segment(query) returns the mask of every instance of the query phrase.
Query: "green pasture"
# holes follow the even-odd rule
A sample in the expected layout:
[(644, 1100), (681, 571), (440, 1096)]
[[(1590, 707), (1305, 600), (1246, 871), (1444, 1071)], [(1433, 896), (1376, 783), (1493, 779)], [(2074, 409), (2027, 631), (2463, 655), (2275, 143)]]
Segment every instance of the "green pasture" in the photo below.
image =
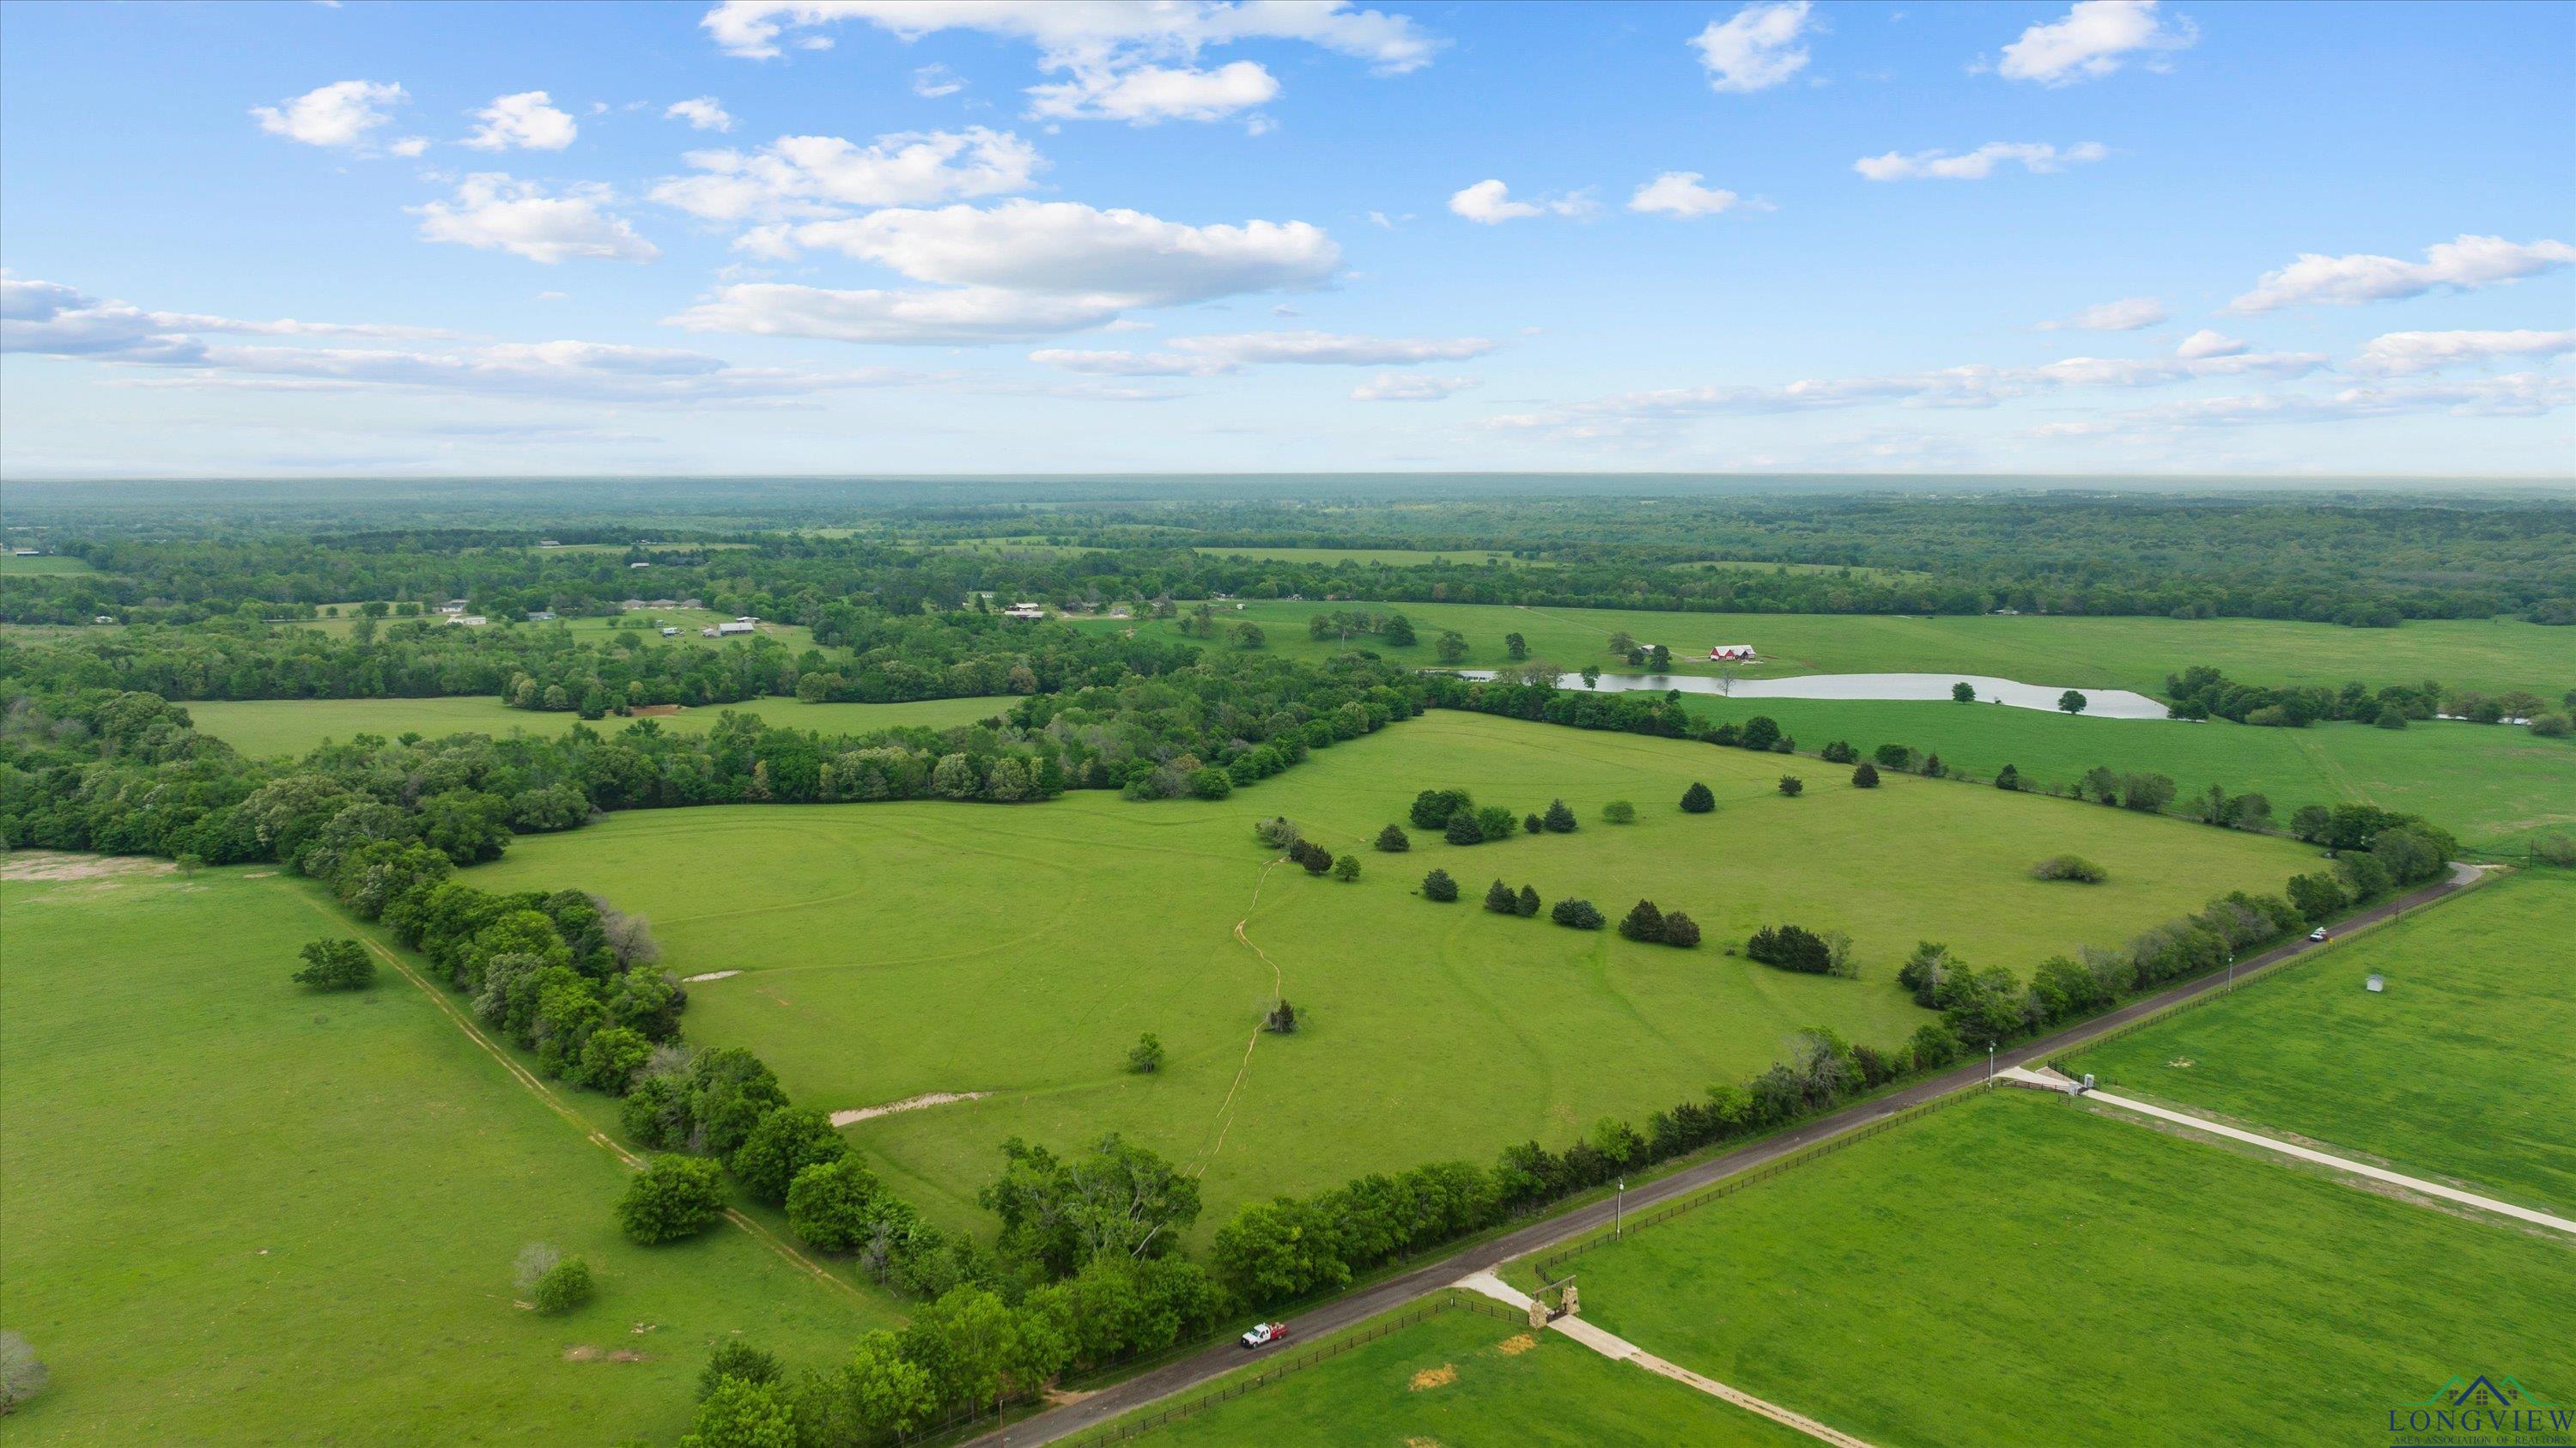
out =
[[(694, 1381), (712, 1344), (742, 1332), (806, 1365), (834, 1361), (860, 1332), (894, 1321), (891, 1303), (824, 1285), (735, 1228), (649, 1250), (627, 1244), (611, 1216), (627, 1170), (487, 1057), (420, 990), (389, 970), (366, 992), (316, 996), (287, 980), (305, 940), (359, 932), (317, 889), (268, 871), (212, 870), (186, 878), (144, 861), (110, 861), (95, 879), (0, 882), (0, 1024), (9, 1064), (0, 1075), (0, 1154), (9, 1166), (0, 1230), (0, 1321), (25, 1335), (51, 1371), (51, 1388), (7, 1425), (14, 1444), (362, 1442), (392, 1444), (672, 1441), (690, 1424)], [(545, 1319), (513, 1306), (512, 1260), (532, 1240), (587, 1257), (599, 1278), (592, 1304)], [(6, 857), (11, 876), (40, 863), (23, 852)]]
[[(1616, 630), (1672, 650), (1675, 672), (1711, 674), (1710, 645), (1748, 643), (1761, 651), (1763, 663), (1736, 671), (1747, 678), (1823, 672), (1955, 672), (1992, 675), (2045, 686), (2125, 688), (2160, 696), (2166, 676), (2203, 663), (2253, 683), (2339, 685), (2354, 678), (2375, 686), (2431, 680), (2492, 693), (2526, 688), (2550, 700), (2576, 685), (2576, 631), (2516, 621), (2412, 621), (2394, 630), (2250, 619), (2183, 620), (2125, 617), (1810, 615), (1523, 608), (1504, 604), (1245, 601), (1215, 604), (1220, 619), (1251, 621), (1265, 629), (1268, 649), (1291, 656), (1321, 658), (1356, 646), (1432, 666), (1438, 633), (1455, 628), (1472, 646), (1465, 668), (1506, 666), (1505, 634), (1523, 633), (1534, 657), (1574, 670), (1591, 663), (1611, 671), (1625, 666), (1605, 645)], [(1372, 638), (1311, 640), (1305, 622), (1311, 614), (1338, 610), (1403, 612), (1420, 636), (1412, 649), (1393, 649)], [(1139, 625), (1181, 639), (1172, 619)]]
[[(2576, 1212), (2576, 972), (2570, 970), (2569, 941), (2576, 938), (2576, 877), (2560, 872), (2502, 879), (2255, 980), (2222, 1002), (2183, 1013), (2074, 1057), (2069, 1069), (2099, 1075), (2105, 1089), (2221, 1114), (2258, 1130), (2287, 1133), (2414, 1174), (2446, 1179), (2563, 1213)], [(2385, 979), (2380, 994), (2364, 988), (2373, 973)]]
[(1840, 701), (1685, 696), (1685, 707), (1709, 719), (1739, 723), (1756, 715), (1770, 716), (1810, 754), (1832, 740), (1849, 741), (1866, 755), (1879, 744), (1905, 744), (1985, 780), (2010, 763), (2025, 779), (2051, 787), (2073, 782), (2094, 766), (2169, 775), (2187, 797), (2218, 783), (2232, 793), (2263, 792), (2281, 820), (2299, 805), (2366, 802), (2421, 815), (2453, 831), (2468, 849), (2517, 852), (2537, 833), (2576, 830), (2576, 740), (2541, 738), (2520, 727), (2433, 720), (2394, 731), (2356, 723), (2319, 724), (2305, 729), (2260, 728), (2216, 720), (2201, 723), (2075, 717), (1983, 703)]
[[(990, 1092), (989, 1098), (882, 1116), (852, 1129), (906, 1193), (951, 1222), (978, 1221), (972, 1199), (1012, 1134), (1065, 1146), (1116, 1129), (1207, 1171), (1202, 1238), (1241, 1201), (1536, 1138), (1560, 1147), (1608, 1113), (1635, 1119), (1766, 1066), (1793, 1031), (1816, 1024), (1892, 1047), (1926, 1018), (1893, 981), (1895, 965), (1919, 938), (1945, 939), (1968, 960), (2028, 971), (2049, 954), (2124, 938), (2232, 888), (2275, 889), (2314, 859), (2303, 846), (2176, 821), (1903, 776), (1864, 792), (1818, 772), (1803, 798), (1778, 795), (1779, 756), (1439, 711), (1345, 744), (1227, 801), (1141, 804), (1096, 791), (1011, 809), (930, 802), (627, 812), (579, 832), (517, 839), (505, 860), (471, 872), (486, 888), (582, 887), (648, 916), (679, 973), (742, 972), (692, 987), (691, 1036), (760, 1050), (799, 1101), (843, 1111), (941, 1092)], [(1426, 786), (1460, 786), (1522, 814), (1562, 796), (1586, 822), (1580, 832), (1460, 848), (1420, 832), (1410, 854), (1375, 854), (1368, 842)], [(1641, 895), (1694, 915), (1708, 942), (1690, 952), (1483, 912), (1475, 901), (1497, 875), (1553, 899), (1580, 894), (1616, 919)], [(1856, 980), (1785, 973), (1726, 953), (1759, 925), (1787, 921), (1852, 933), (1864, 973)], [(1356, 884), (1266, 865), (1251, 826), (1280, 812), (1365, 867)], [(2062, 851), (2104, 863), (2110, 883), (2081, 887), (2030, 881), (2030, 862)], [(1150, 1030), (1170, 1052), (1160, 1075), (1126, 1074), (1126, 1049)], [(1296, 1036), (1253, 1036), (1277, 992), (1306, 1023)], [(1433, 865), (1457, 877), (1467, 898), (1440, 906), (1414, 893)], [(1721, 801), (1712, 815), (1683, 816), (1675, 801), (1697, 779)], [(1639, 805), (1635, 826), (1600, 824), (1601, 806), (1620, 797)]]
[(2052, 1095), (2005, 1090), (1944, 1110), (1572, 1259), (1587, 1318), (1649, 1351), (1877, 1443), (2344, 1444), (2385, 1441), (2388, 1409), (2424, 1400), (2457, 1374), (2514, 1374), (2554, 1398), (2576, 1336), (2576, 1250), (2564, 1240), (2381, 1195), (2296, 1165), (2176, 1135)]
[[(409, 730), (434, 739), (458, 732), (563, 734), (582, 721), (576, 712), (516, 710), (487, 695), (447, 697), (325, 700), (194, 701), (185, 705), (200, 732), (224, 739), (246, 756), (300, 755), (328, 740), (345, 741), (362, 732), (394, 739)], [(946, 728), (994, 717), (1018, 701), (1010, 696), (987, 696), (882, 704), (805, 702), (782, 696), (683, 710), (649, 719), (663, 730), (704, 731), (728, 712), (753, 713), (769, 724), (833, 733), (859, 734), (892, 727)], [(587, 724), (604, 734), (613, 734), (643, 720), (610, 715)]]
[(1445, 564), (1463, 566), (1555, 566), (1545, 561), (1514, 558), (1507, 550), (1468, 550), (1458, 551), (1300, 547), (1239, 547), (1201, 546), (1192, 550), (1201, 556), (1324, 565), (1329, 566), (1345, 563), (1368, 566), (1415, 567)]
[(94, 574), (96, 570), (85, 560), (74, 556), (55, 554), (20, 556), (0, 550), (0, 577), (66, 576)]
[[(1557, 1333), (1531, 1335), (1525, 1327), (1471, 1310), (1450, 1310), (1396, 1330), (1220, 1404), (1147, 1433), (1140, 1440), (1155, 1445), (1261, 1445), (1436, 1444), (1451, 1448), (1536, 1444), (1687, 1443), (1715, 1448), (1787, 1448), (1810, 1441), (1793, 1430), (1630, 1364), (1614, 1362)], [(1257, 1355), (1254, 1365), (1173, 1400), (1181, 1402), (1224, 1389), (1304, 1350), (1294, 1343)], [(1132, 1414), (1128, 1421), (1149, 1419), (1172, 1404)]]

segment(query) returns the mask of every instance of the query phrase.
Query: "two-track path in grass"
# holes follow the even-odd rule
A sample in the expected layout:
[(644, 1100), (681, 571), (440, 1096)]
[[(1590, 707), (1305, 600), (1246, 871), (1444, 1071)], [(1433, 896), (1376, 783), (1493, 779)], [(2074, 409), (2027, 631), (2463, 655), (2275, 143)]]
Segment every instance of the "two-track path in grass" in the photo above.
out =
[[(1626, 1211), (1669, 1201), (1941, 1097), (1981, 1086), (1991, 1069), (2043, 1061), (2182, 1003), (2231, 988), (2229, 972), (2221, 971), (2173, 986), (2086, 1022), (1998, 1051), (1991, 1062), (1970, 1063), (1625, 1191)], [(1611, 1225), (1614, 1202), (1599, 1199), (1396, 1275), (1288, 1319), (1294, 1340), (1313, 1341), (1442, 1290), (1467, 1277)], [(1224, 1341), (1010, 1426), (1010, 1443), (1028, 1445), (1050, 1442), (1099, 1426), (1145, 1405), (1209, 1382), (1243, 1364), (1241, 1350)], [(2483, 873), (2475, 866), (2455, 863), (2448, 878), (2354, 914), (2337, 926), (2344, 933), (2438, 901), (2478, 884)], [(2317, 947), (2303, 938), (2237, 964), (2232, 977), (2240, 982)]]
[[(380, 958), (430, 999), (447, 1019), (549, 1109), (584, 1133), (592, 1144), (611, 1153), (632, 1170), (643, 1172), (648, 1162), (594, 1126), (454, 1004), (447, 993), (411, 968), (401, 956), (370, 936), (364, 942)], [(763, 1224), (730, 1205), (722, 1213), (726, 1221), (817, 1280), (854, 1296), (866, 1296), (862, 1289), (846, 1281)], [(315, 900), (306, 897), (303, 903), (327, 920), (342, 920)]]

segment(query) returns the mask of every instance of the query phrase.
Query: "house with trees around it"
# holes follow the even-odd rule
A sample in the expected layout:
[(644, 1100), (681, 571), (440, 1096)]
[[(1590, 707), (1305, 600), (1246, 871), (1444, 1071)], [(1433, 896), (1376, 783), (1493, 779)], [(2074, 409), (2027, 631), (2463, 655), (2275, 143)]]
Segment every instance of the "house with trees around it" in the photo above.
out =
[(1721, 644), (1710, 648), (1709, 657), (1710, 662), (1750, 662), (1756, 658), (1756, 651), (1753, 646), (1746, 644)]

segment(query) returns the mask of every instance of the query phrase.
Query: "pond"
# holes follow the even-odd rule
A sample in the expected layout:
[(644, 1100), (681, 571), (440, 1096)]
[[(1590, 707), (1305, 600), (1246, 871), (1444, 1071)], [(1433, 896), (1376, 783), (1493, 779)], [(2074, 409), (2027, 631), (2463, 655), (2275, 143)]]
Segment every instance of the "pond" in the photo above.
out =
[[(1678, 691), (1742, 699), (1779, 698), (1834, 700), (1889, 700), (1948, 701), (1954, 685), (1965, 682), (1974, 688), (1978, 702), (2055, 712), (2066, 687), (2030, 684), (2001, 678), (1968, 674), (1895, 673), (1822, 674), (1753, 680), (1684, 675), (1602, 673), (1595, 684), (1599, 691)], [(2126, 689), (2079, 689), (2086, 702), (2084, 717), (2161, 720), (2169, 717), (2166, 704)], [(1585, 686), (1580, 674), (1563, 674), (1558, 677), (1559, 688), (1580, 689)], [(1494, 671), (1458, 671), (1468, 679), (1492, 679)]]

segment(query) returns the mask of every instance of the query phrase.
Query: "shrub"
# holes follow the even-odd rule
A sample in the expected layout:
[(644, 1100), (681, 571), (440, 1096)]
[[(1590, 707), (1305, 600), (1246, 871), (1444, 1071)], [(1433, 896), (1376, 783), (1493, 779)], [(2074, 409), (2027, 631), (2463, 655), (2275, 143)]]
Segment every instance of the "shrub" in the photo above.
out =
[(1714, 796), (1704, 783), (1694, 782), (1681, 797), (1680, 807), (1685, 813), (1701, 814), (1711, 812), (1715, 807)]
[(1155, 1034), (1148, 1032), (1142, 1034), (1137, 1045), (1127, 1055), (1127, 1071), (1136, 1074), (1152, 1074), (1158, 1072), (1165, 1058), (1165, 1049)]
[(359, 941), (345, 938), (316, 940), (306, 944), (299, 953), (306, 964), (292, 975), (292, 980), (317, 990), (348, 990), (371, 986), (375, 976), (375, 965), (371, 955)]
[(1858, 762), (1858, 752), (1854, 746), (1845, 741), (1838, 740), (1827, 743), (1819, 754), (1825, 762), (1837, 764), (1850, 764)]
[(1424, 897), (1435, 902), (1448, 903), (1457, 901), (1459, 893), (1455, 880), (1444, 870), (1435, 868), (1424, 877), (1421, 888)]
[(795, 1415), (776, 1386), (727, 1377), (720, 1380), (700, 1405), (692, 1431), (681, 1439), (686, 1448), (792, 1448), (797, 1440)]
[(1761, 928), (1747, 941), (1746, 954), (1755, 961), (1798, 972), (1824, 974), (1833, 971), (1833, 952), (1825, 937), (1793, 924)]
[(561, 1253), (549, 1243), (531, 1242), (522, 1247), (514, 1261), (513, 1280), (516, 1290), (523, 1294), (533, 1293), (537, 1284), (562, 1261)]
[(577, 1256), (563, 1259), (537, 1279), (531, 1289), (531, 1300), (537, 1312), (544, 1315), (554, 1315), (569, 1311), (588, 1302), (594, 1291), (593, 1275), (585, 1259)]
[(1330, 851), (1310, 841), (1300, 841), (1290, 856), (1311, 875), (1320, 876), (1332, 869), (1335, 858)]
[(1510, 887), (1498, 878), (1492, 882), (1484, 898), (1484, 908), (1489, 912), (1507, 914), (1517, 914), (1517, 895)]
[(1361, 866), (1355, 855), (1344, 854), (1335, 860), (1332, 871), (1334, 879), (1346, 883), (1358, 881), (1361, 874)]
[(1410, 850), (1410, 839), (1399, 825), (1388, 824), (1375, 839), (1374, 848), (1384, 853), (1402, 853)]
[(1903, 771), (1914, 768), (1917, 760), (1917, 752), (1909, 746), (1891, 743), (1877, 746), (1873, 752), (1873, 757), (1876, 767)]
[(1796, 797), (1803, 792), (1803, 780), (1795, 776), (1782, 775), (1778, 783), (1778, 790), (1783, 796)]
[(1700, 942), (1702, 937), (1701, 930), (1687, 914), (1679, 911), (1665, 912), (1663, 917), (1664, 943), (1681, 948), (1695, 948)]
[(1534, 812), (1525, 816), (1522, 822), (1524, 832), (1533, 835), (1542, 833), (1544, 829), (1544, 824), (1540, 815)]
[(1517, 894), (1515, 904), (1515, 914), (1526, 919), (1537, 914), (1541, 904), (1541, 899), (1533, 887), (1525, 884)]
[(1963, 703), (1973, 703), (1976, 696), (1974, 686), (1963, 680), (1952, 685), (1951, 696), (1954, 702)]
[(1960, 1054), (1961, 1044), (1955, 1033), (1944, 1022), (1932, 1021), (1920, 1026), (1909, 1041), (1908, 1049), (1917, 1069), (1935, 1069), (1953, 1062)]
[(1650, 901), (1641, 899), (1623, 919), (1618, 928), (1621, 935), (1632, 940), (1654, 942), (1662, 942), (1665, 932), (1664, 914)]
[(1448, 819), (1444, 832), (1444, 839), (1452, 845), (1469, 846), (1483, 843), (1485, 835), (1472, 811), (1463, 808)]
[(1300, 828), (1293, 822), (1282, 816), (1258, 822), (1254, 827), (1255, 836), (1267, 847), (1285, 852), (1293, 848), (1302, 837)]
[(1994, 779), (1995, 788), (2007, 791), (2020, 791), (2023, 787), (2022, 782), (2015, 766), (2007, 763)]
[(2071, 881), (2083, 883), (2100, 883), (2107, 879), (2107, 873), (2101, 866), (2076, 855), (2062, 854), (2045, 858), (2030, 867), (2030, 878), (2042, 881)]
[(2539, 837), (2533, 845), (2535, 856), (2544, 863), (2560, 867), (2576, 866), (2576, 838), (2553, 834)]
[(1517, 831), (1518, 824), (1508, 807), (1487, 805), (1476, 812), (1476, 824), (1484, 841), (1496, 842), (1510, 840)]
[(1575, 832), (1579, 826), (1574, 812), (1560, 798), (1551, 801), (1542, 818), (1543, 825), (1548, 832), (1559, 833)]
[(49, 1372), (24, 1336), (16, 1331), (0, 1330), (0, 1416), (4, 1416), (42, 1392), (48, 1384)]
[(1871, 764), (1864, 761), (1855, 768), (1851, 777), (1851, 782), (1855, 788), (1875, 788), (1879, 786), (1880, 780), (1878, 770)]
[(774, 1354), (743, 1341), (727, 1340), (715, 1349), (698, 1379), (697, 1394), (702, 1401), (712, 1396), (723, 1381), (730, 1379), (757, 1386), (773, 1386), (783, 1381), (783, 1366)]
[(1636, 817), (1636, 810), (1632, 802), (1621, 800), (1613, 800), (1604, 805), (1602, 815), (1605, 822), (1614, 825), (1625, 825), (1632, 824)]
[(2550, 712), (2533, 716), (2528, 727), (2529, 732), (2532, 736), (2555, 738), (2566, 737), (2576, 730), (2576, 723), (2565, 713)]
[(1204, 800), (1222, 800), (1230, 796), (1234, 788), (1234, 781), (1225, 769), (1207, 765), (1187, 775), (1187, 787), (1194, 797)]
[(1756, 715), (1746, 720), (1739, 730), (1738, 742), (1743, 749), (1767, 753), (1783, 735), (1776, 721), (1768, 716)]
[(1263, 1027), (1268, 1032), (1279, 1034), (1294, 1034), (1299, 1028), (1298, 1016), (1292, 1005), (1282, 997), (1264, 1018)]
[(1602, 929), (1607, 920), (1590, 902), (1577, 898), (1559, 900), (1550, 912), (1552, 920), (1560, 925), (1583, 930)]
[(2409, 722), (2405, 714), (2397, 708), (2391, 707), (2382, 710), (2375, 722), (2378, 728), (2393, 730), (2402, 730), (2408, 727)]
[(652, 1158), (645, 1170), (633, 1179), (617, 1207), (618, 1220), (631, 1239), (651, 1246), (693, 1235), (715, 1222), (723, 1213), (724, 1203), (718, 1164), (707, 1159), (665, 1154)]

